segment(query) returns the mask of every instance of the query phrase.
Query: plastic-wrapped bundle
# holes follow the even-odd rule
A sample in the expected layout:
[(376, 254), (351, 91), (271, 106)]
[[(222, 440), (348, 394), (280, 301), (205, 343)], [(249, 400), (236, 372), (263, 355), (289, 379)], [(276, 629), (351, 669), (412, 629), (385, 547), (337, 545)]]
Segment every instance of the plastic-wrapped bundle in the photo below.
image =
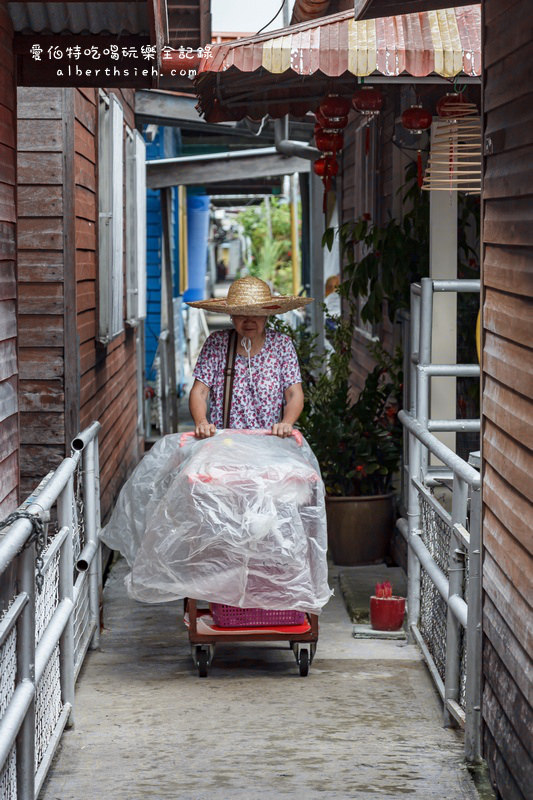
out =
[(145, 456), (123, 488), (109, 523), (102, 532), (102, 540), (111, 547), (122, 552), (132, 569), (126, 580), (130, 596), (144, 602), (161, 602), (189, 597), (236, 606), (319, 613), (331, 595), (327, 580), (327, 541), (323, 485), (315, 456), (301, 435), (285, 439), (255, 431), (225, 431), (201, 441), (188, 434), (169, 435), (160, 439)]

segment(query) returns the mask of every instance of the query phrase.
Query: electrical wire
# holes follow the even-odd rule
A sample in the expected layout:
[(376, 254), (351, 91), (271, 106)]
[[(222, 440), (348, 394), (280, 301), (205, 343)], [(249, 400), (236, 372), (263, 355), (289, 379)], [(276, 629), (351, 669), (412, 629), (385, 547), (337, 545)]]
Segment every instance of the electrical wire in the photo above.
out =
[(271, 24), (272, 24), (279, 15), (283, 9), (283, 8), (288, 0), (283, 0), (283, 1), (279, 9), (273, 18), (262, 27), (256, 34), (256, 36), (258, 35), (263, 31)]

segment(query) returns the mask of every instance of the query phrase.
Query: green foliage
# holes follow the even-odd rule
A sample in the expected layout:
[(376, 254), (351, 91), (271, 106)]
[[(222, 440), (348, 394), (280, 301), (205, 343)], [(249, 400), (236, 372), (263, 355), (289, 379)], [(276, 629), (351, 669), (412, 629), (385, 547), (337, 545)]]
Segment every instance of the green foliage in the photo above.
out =
[[(383, 302), (387, 301), (389, 319), (394, 322), (400, 309), (409, 309), (410, 295), (410, 284), (429, 273), (429, 200), (427, 192), (421, 192), (416, 181), (416, 173), (411, 166), (407, 171), (407, 183), (402, 189), (404, 204), (411, 204), (411, 210), (404, 214), (400, 222), (391, 218), (385, 225), (378, 225), (373, 223), (368, 213), (356, 220), (341, 225), (337, 231), (345, 264), (343, 268), (344, 279), (340, 292), (344, 297), (365, 298), (361, 310), (361, 321), (375, 324), (379, 323), (383, 315)], [(336, 233), (335, 229), (330, 228), (323, 234), (323, 245), (331, 250)]]
[(317, 334), (313, 334), (303, 322), (295, 328), (292, 327), (279, 317), (275, 316), (268, 319), (267, 325), (271, 328), (287, 335), (292, 339), (297, 353), (299, 362), (305, 399), (307, 400), (309, 393), (309, 388), (316, 382), (316, 375), (320, 372), (323, 367), (323, 357), (317, 353)]
[(254, 276), (262, 279), (268, 281), (275, 275), (276, 271), (282, 264), (282, 257), (284, 249), (284, 243), (281, 241), (275, 241), (265, 237), (262, 242), (260, 247), (255, 257), (255, 260), (250, 272)]
[[(366, 215), (337, 229), (328, 228), (321, 243), (331, 250), (338, 234), (345, 263), (343, 270), (344, 281), (338, 289), (349, 305), (348, 319), (327, 318), (326, 323), (331, 348), (323, 354), (317, 353), (316, 338), (303, 327), (293, 330), (278, 320), (274, 325), (292, 337), (302, 366), (305, 407), (298, 424), (317, 456), (328, 495), (336, 496), (374, 495), (389, 492), (400, 465), (403, 445), (403, 429), (396, 416), (401, 404), (403, 380), (401, 350), (390, 356), (379, 343), (369, 347), (376, 363), (355, 403), (351, 397), (349, 384), (351, 352), (357, 298), (362, 298), (361, 320), (377, 325), (382, 321), (385, 305), (391, 321), (396, 322), (399, 310), (409, 308), (410, 284), (429, 274), (429, 196), (418, 188), (415, 166), (407, 169), (407, 181), (400, 191), (407, 211), (400, 222), (392, 219), (379, 227)], [(458, 277), (478, 277), (479, 200), (459, 193), (458, 200)], [(463, 327), (466, 349), (472, 351), (474, 332), (473, 315), (477, 313), (479, 299), (476, 294), (461, 294), (458, 300), (460, 346)], [(459, 404), (475, 404), (475, 398), (469, 398), (470, 389), (464, 389), (464, 395), (459, 394)]]
[[(253, 206), (239, 213), (236, 220), (242, 225), (245, 235), (249, 236), (251, 241), (252, 263), (250, 270), (250, 274), (261, 279), (272, 282), (273, 288), (283, 294), (292, 293), (291, 233), (290, 210), (288, 203), (281, 203), (278, 198), (272, 197), (269, 201), (269, 209), (264, 201), (260, 206)], [(269, 223), (272, 233), (271, 237), (269, 231)]]
[(274, 327), (291, 336), (298, 354), (302, 372), (305, 407), (298, 424), (318, 459), (328, 495), (341, 496), (375, 495), (390, 491), (393, 478), (399, 467), (402, 449), (402, 431), (397, 416), (401, 393), (402, 371), (400, 350), (392, 357), (377, 343), (370, 348), (377, 364), (366, 380), (365, 385), (357, 400), (352, 402), (349, 395), (350, 360), (353, 329), (351, 321), (329, 318), (336, 326), (331, 336), (332, 348), (322, 355), (317, 353), (315, 336), (308, 332), (303, 325), (294, 330), (277, 320)]

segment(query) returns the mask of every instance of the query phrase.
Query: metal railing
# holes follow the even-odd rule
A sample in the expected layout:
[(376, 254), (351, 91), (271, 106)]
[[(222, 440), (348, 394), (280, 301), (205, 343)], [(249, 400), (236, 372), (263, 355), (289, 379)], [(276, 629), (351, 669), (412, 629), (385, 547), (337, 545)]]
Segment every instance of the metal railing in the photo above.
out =
[(64, 728), (73, 723), (74, 685), (88, 648), (99, 644), (99, 611), (102, 580), (98, 532), (100, 526), (99, 503), (98, 422), (94, 422), (72, 441), (72, 455), (64, 459), (55, 471), (50, 473), (21, 507), (4, 521), (8, 523), (0, 535), (0, 575), (16, 573), (13, 597), (0, 621), (0, 800), (35, 800), (38, 796)]
[[(406, 495), (407, 519), (399, 519), (398, 526), (408, 544), (408, 624), (410, 633), (420, 646), (443, 702), (444, 722), (449, 725), (458, 723), (465, 728), (465, 758), (473, 763), (481, 758), (481, 509), (479, 473), (437, 438), (432, 431), (479, 431), (479, 420), (437, 420), (429, 418), (431, 377), (444, 375), (479, 377), (479, 366), (474, 364), (431, 364), (433, 307), (433, 291), (479, 292), (479, 281), (439, 281), (428, 278), (412, 287), (410, 324), (408, 409), (400, 412), (399, 417), (407, 432)], [(451, 493), (451, 512), (445, 499), (436, 497), (435, 487), (443, 487), (443, 493)], [(438, 466), (430, 465), (430, 454), (443, 463)]]

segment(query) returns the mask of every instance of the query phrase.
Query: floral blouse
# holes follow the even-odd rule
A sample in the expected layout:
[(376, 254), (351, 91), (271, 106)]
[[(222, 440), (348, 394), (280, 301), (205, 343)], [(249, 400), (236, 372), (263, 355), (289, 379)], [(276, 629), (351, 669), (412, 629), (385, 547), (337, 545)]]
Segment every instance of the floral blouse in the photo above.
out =
[[(266, 328), (266, 338), (261, 351), (250, 358), (250, 369), (247, 356), (236, 355), (229, 427), (237, 429), (267, 429), (280, 420), (285, 390), (290, 386), (302, 381), (297, 355), (290, 336)], [(223, 399), (224, 373), (230, 330), (212, 332), (205, 342), (199, 355), (193, 376), (210, 388), (210, 421), (218, 428), (223, 427)]]

